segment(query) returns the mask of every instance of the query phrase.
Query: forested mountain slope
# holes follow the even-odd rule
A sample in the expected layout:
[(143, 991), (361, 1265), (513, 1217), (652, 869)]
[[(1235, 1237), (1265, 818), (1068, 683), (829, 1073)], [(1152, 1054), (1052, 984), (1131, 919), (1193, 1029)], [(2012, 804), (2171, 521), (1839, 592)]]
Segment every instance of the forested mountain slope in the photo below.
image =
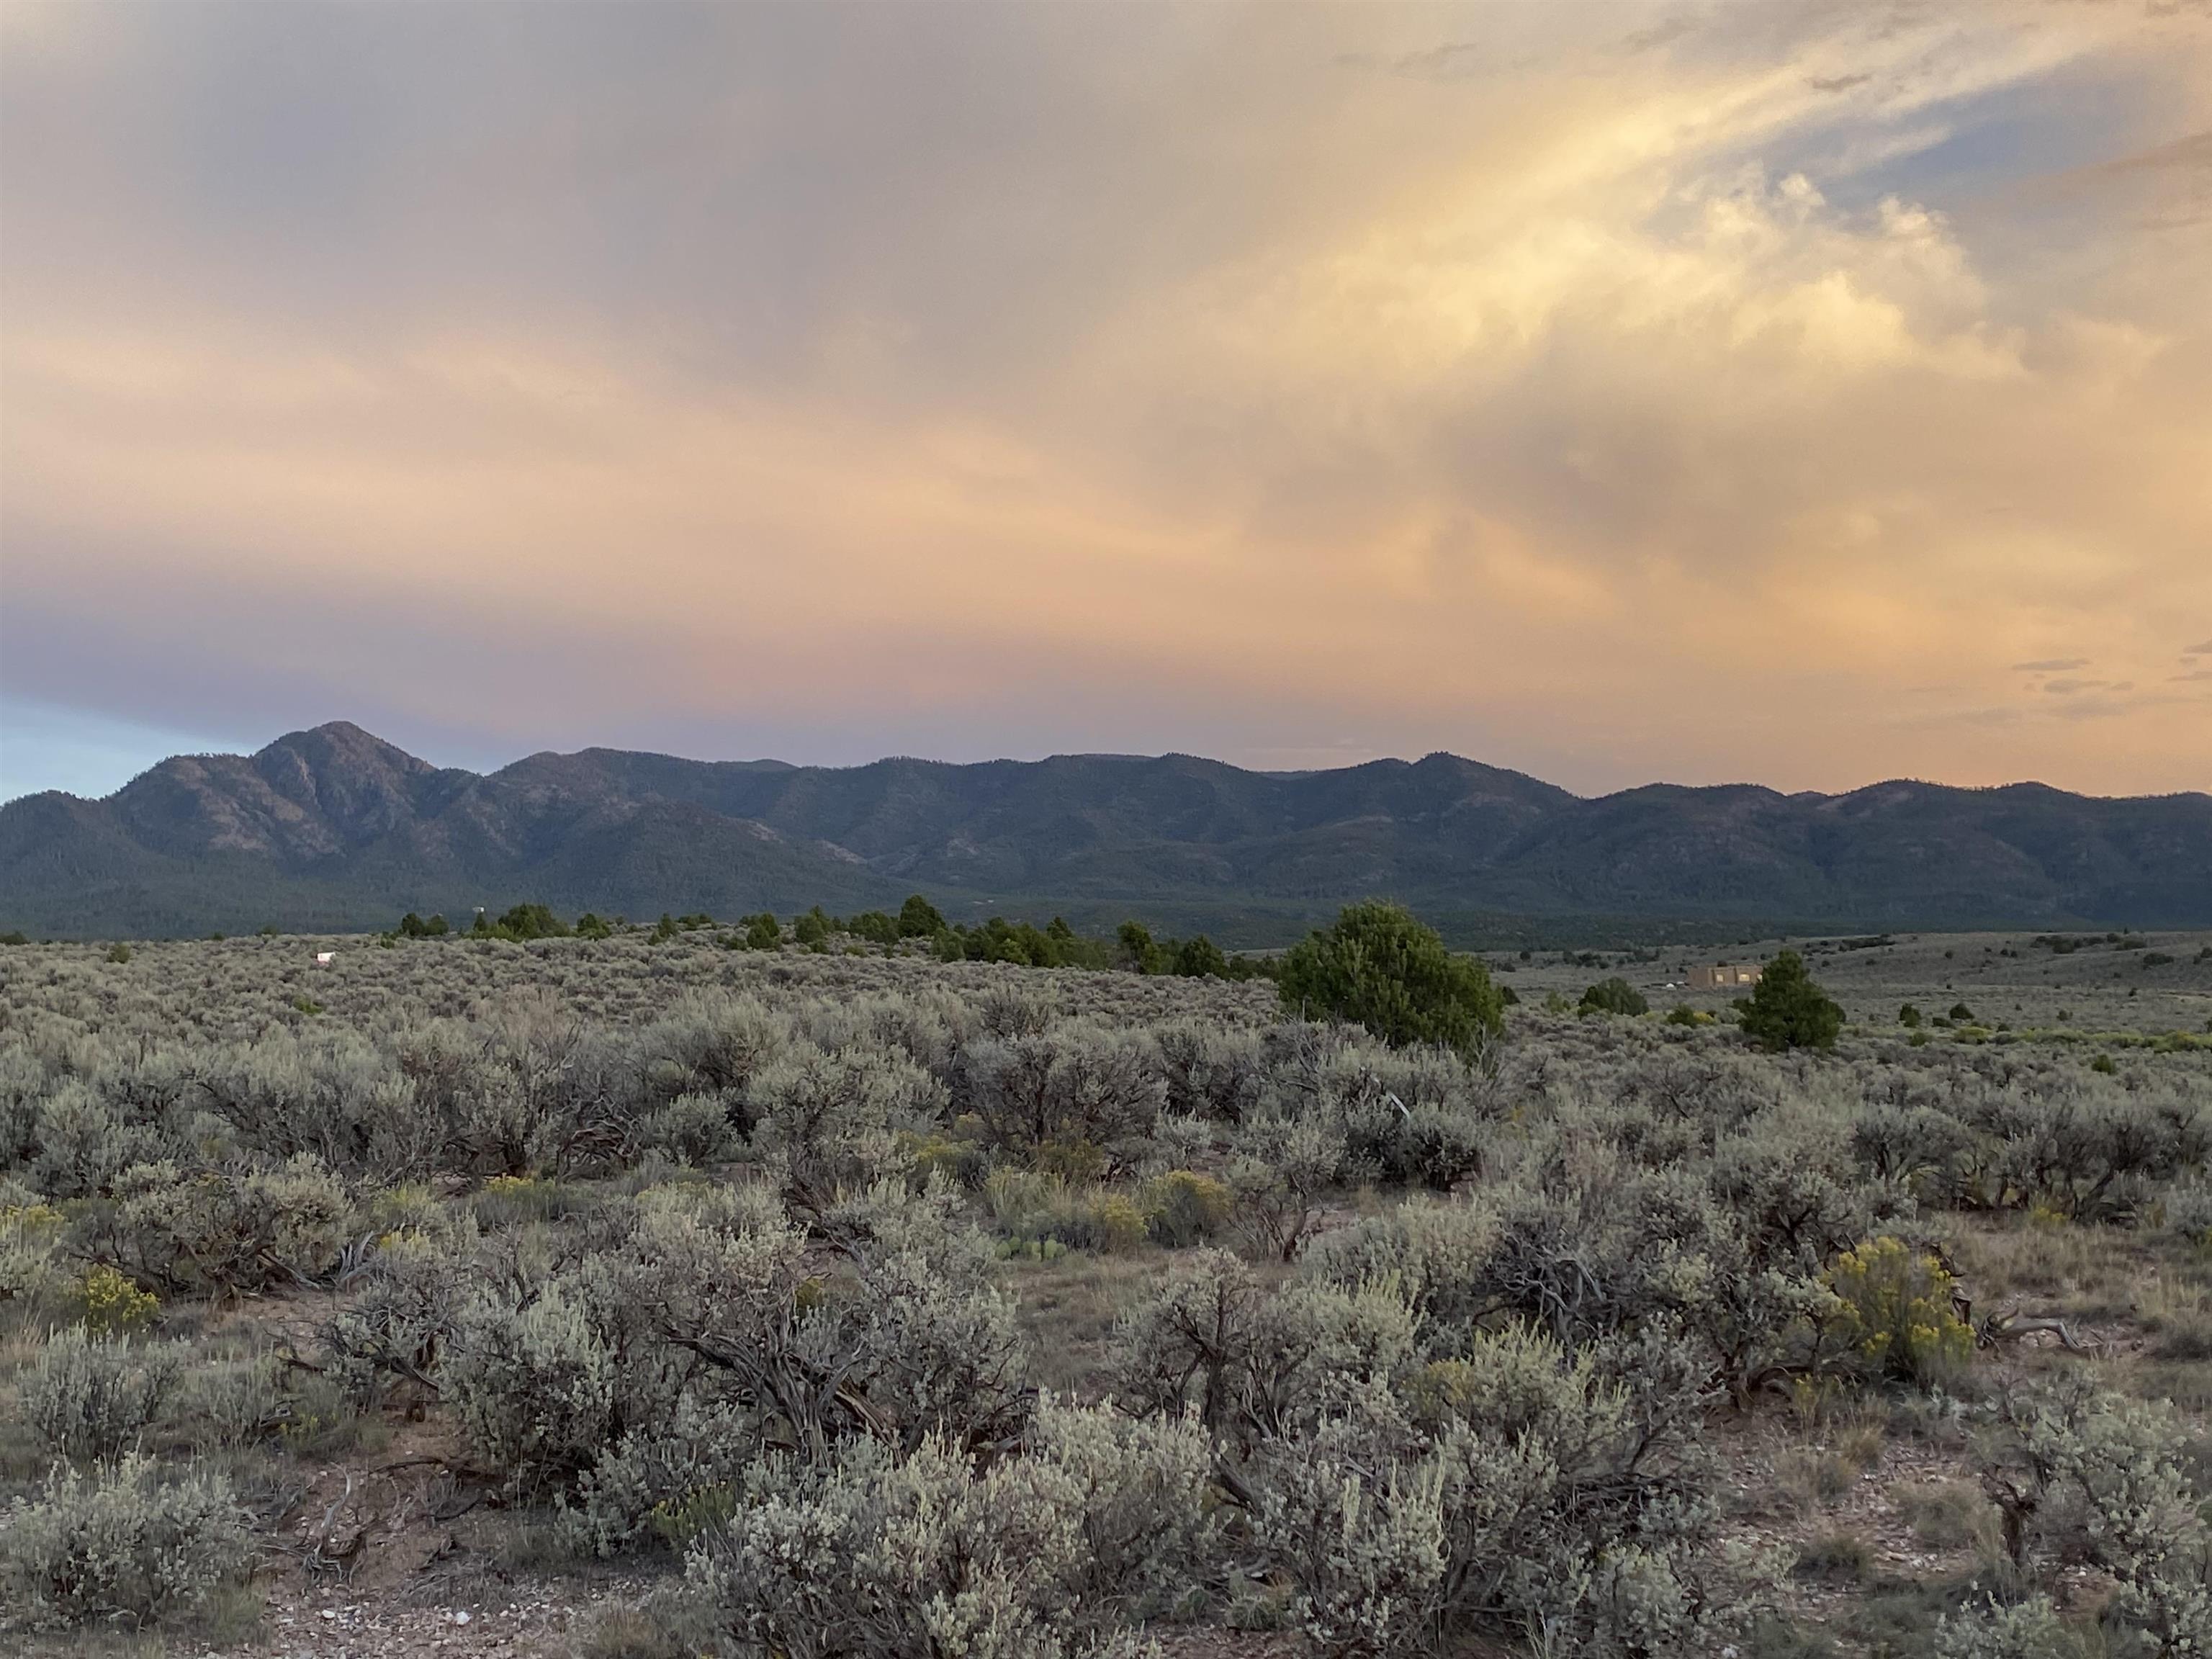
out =
[(848, 769), (700, 761), (606, 750), (532, 756), (488, 775), (435, 767), (342, 721), (283, 737), (253, 756), (173, 757), (96, 803), (48, 793), (0, 807), (0, 927), (54, 935), (186, 933), (256, 927), (381, 927), (404, 908), (462, 914), (526, 899), (631, 915), (886, 905), (920, 888), (956, 909), (1044, 905), (1095, 918), (1150, 913), (1263, 943), (1362, 895), (1389, 894), (1442, 917), (1508, 915), (1791, 922), (1844, 927), (2202, 924), (2212, 921), (2212, 795), (2097, 799), (2029, 783), (1984, 791), (1892, 781), (1838, 796), (1656, 785), (1588, 799), (1526, 775), (1443, 754), (1305, 774), (1262, 774), (1189, 757), (1075, 756), (964, 765), (896, 758)]

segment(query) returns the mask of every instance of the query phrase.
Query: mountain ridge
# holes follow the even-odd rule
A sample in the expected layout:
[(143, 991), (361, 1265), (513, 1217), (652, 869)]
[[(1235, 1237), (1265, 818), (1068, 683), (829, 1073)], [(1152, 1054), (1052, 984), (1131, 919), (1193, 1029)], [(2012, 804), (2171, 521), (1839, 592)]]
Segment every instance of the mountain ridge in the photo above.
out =
[(1385, 892), (1443, 917), (1620, 918), (1715, 925), (1778, 920), (1834, 928), (2187, 925), (2212, 923), (2212, 794), (2097, 799), (2028, 782), (1977, 789), (1891, 779), (1839, 794), (1657, 783), (1587, 798), (1527, 775), (1445, 753), (1290, 774), (1249, 771), (1198, 756), (1063, 756), (959, 764), (900, 756), (842, 769), (769, 761), (711, 762), (610, 748), (538, 752), (485, 774), (435, 766), (346, 721), (282, 736), (252, 755), (173, 756), (98, 801), (50, 792), (0, 805), (0, 927), (63, 936), (152, 935), (278, 925), (333, 928), (385, 926), (402, 910), (496, 908), (521, 899), (636, 915), (889, 905), (918, 887), (972, 915), (1031, 903), (1092, 921), (1132, 913), (1273, 943), (1353, 898)]

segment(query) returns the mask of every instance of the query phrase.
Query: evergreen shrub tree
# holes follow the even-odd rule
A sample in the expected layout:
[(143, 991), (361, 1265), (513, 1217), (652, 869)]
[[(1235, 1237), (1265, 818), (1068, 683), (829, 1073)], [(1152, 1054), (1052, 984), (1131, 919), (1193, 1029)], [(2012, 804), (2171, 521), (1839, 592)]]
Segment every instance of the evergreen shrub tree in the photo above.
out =
[(1632, 1016), (1641, 1015), (1649, 1011), (1648, 1000), (1623, 978), (1613, 976), (1587, 987), (1580, 1000), (1580, 1007), (1585, 1011)]
[(1503, 1002), (1480, 962), (1449, 952), (1439, 935), (1398, 904), (1376, 900), (1345, 908), (1333, 928), (1312, 933), (1285, 956), (1279, 984), (1281, 1005), (1286, 1012), (1355, 1022), (1394, 1047), (1431, 1042), (1464, 1050), (1479, 1048), (1503, 1030)]
[(1770, 963), (1749, 998), (1739, 1001), (1743, 1031), (1757, 1044), (1773, 1051), (1805, 1048), (1832, 1048), (1843, 1026), (1843, 1011), (1810, 975), (1799, 952), (1784, 950)]
[(922, 895), (916, 893), (908, 896), (901, 907), (897, 920), (897, 932), (901, 938), (933, 938), (946, 931), (945, 919)]

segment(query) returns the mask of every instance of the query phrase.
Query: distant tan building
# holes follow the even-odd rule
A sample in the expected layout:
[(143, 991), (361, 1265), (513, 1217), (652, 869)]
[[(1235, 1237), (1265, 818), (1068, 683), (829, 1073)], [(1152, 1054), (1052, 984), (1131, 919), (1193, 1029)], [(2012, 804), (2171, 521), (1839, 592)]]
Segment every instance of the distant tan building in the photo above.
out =
[(1757, 964), (1717, 963), (1695, 965), (1691, 969), (1688, 982), (1691, 988), (1710, 989), (1741, 988), (1757, 984), (1762, 976), (1763, 968)]

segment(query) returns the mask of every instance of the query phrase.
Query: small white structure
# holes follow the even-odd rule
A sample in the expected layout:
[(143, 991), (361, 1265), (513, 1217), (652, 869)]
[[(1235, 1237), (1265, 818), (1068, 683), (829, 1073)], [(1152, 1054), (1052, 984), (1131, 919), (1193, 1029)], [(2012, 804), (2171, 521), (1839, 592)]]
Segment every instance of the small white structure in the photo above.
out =
[(337, 952), (333, 951), (320, 951), (315, 954), (315, 962), (318, 966), (328, 966), (334, 961)]

